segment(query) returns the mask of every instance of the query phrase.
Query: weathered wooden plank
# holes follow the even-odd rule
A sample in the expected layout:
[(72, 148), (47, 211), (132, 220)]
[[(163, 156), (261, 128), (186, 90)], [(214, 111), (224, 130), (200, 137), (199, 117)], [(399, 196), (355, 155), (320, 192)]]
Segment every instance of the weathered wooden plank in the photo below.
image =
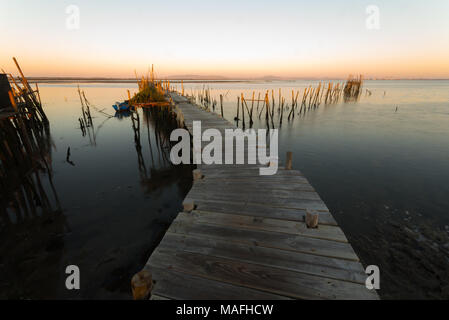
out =
[(365, 286), (360, 284), (326, 278), (319, 277), (302, 273), (274, 268), (233, 260), (199, 254), (168, 250), (158, 247), (148, 262), (150, 267), (167, 268), (181, 272), (231, 284), (242, 286), (271, 293), (298, 299), (373, 299), (375, 296)]
[(275, 175), (267, 175), (263, 176), (259, 175), (259, 167), (252, 169), (243, 169), (239, 170), (237, 167), (235, 170), (229, 169), (220, 169), (208, 171), (207, 177), (227, 177), (225, 178), (240, 177), (238, 178), (244, 177), (248, 179), (261, 177), (265, 177), (268, 179), (271, 177), (282, 177), (287, 176), (292, 178), (292, 180), (298, 177), (302, 177), (302, 174), (296, 171), (292, 170), (284, 170), (279, 168)]
[(289, 234), (255, 230), (239, 229), (222, 226), (198, 224), (193, 222), (189, 223), (184, 220), (175, 219), (166, 233), (191, 234), (207, 238), (215, 238), (245, 244), (250, 244), (265, 247), (313, 254), (335, 258), (339, 258), (349, 260), (358, 261), (358, 258), (349, 244), (345, 243), (327, 240), (312, 238)]
[(188, 102), (188, 99), (187, 98), (177, 94), (170, 94), (171, 97), (173, 101), (177, 103), (181, 103)]
[[(255, 184), (259, 183), (267, 186), (271, 185), (276, 186), (282, 185), (283, 186), (296, 183), (299, 184), (307, 184), (305, 180), (301, 181), (301, 177), (290, 177), (286, 176), (282, 177), (278, 176), (257, 176), (259, 177), (254, 177), (250, 179), (249, 183)], [(221, 183), (239, 183), (243, 185), (248, 181), (248, 177), (216, 177), (212, 178), (204, 175), (204, 182)]]
[(204, 197), (209, 200), (228, 201), (240, 202), (247, 203), (252, 203), (264, 205), (268, 205), (273, 207), (277, 207), (299, 209), (310, 210), (308, 211), (319, 210), (328, 211), (328, 209), (324, 203), (320, 200), (300, 199), (278, 198), (264, 198), (256, 199), (252, 198), (248, 200), (239, 198), (234, 200), (232, 196), (224, 194), (207, 194), (203, 195), (193, 192), (189, 192), (186, 198), (196, 201)]
[[(220, 129), (221, 127), (224, 131), (224, 129), (229, 129), (229, 125), (225, 122), (221, 121), (212, 121), (209, 119), (205, 117), (201, 118), (197, 118), (197, 116), (195, 121), (201, 121), (201, 131), (203, 131), (210, 128)], [(188, 124), (188, 125), (193, 127), (193, 123), (194, 122)]]
[(302, 253), (281, 250), (250, 245), (232, 243), (223, 240), (203, 238), (192, 235), (186, 235), (169, 233), (161, 242), (159, 246), (162, 248), (166, 247), (171, 249), (220, 257), (252, 263), (315, 275), (325, 277), (364, 284), (366, 279), (366, 275), (361, 264), (359, 262), (337, 259)]
[(147, 266), (151, 271), (156, 282), (152, 294), (171, 299), (184, 300), (182, 299), (193, 300), (233, 300), (243, 298), (250, 300), (274, 300), (289, 299), (286, 297), (248, 288), (204, 278), (187, 273), (182, 272), (182, 270), (174, 270), (165, 267), (161, 268), (151, 263), (151, 258), (150, 262)]
[(179, 221), (184, 220), (188, 223), (194, 222), (200, 224), (205, 224), (232, 227), (235, 228), (285, 233), (299, 235), (306, 237), (308, 237), (343, 242), (348, 242), (344, 234), (340, 228), (336, 226), (321, 225), (315, 229), (309, 229), (304, 222), (256, 217), (252, 217), (243, 215), (217, 213), (215, 212), (201, 212), (193, 211), (189, 213), (182, 212), (178, 214), (177, 219)]
[[(295, 221), (304, 221), (305, 219), (306, 210), (302, 209), (280, 208), (274, 208), (269, 206), (256, 204), (251, 204), (240, 202), (240, 203), (224, 201), (218, 201), (203, 199), (199, 200), (195, 200), (196, 210), (199, 211), (213, 212), (228, 213), (232, 213), (257, 217), (264, 217), (276, 219), (283, 219)], [(319, 224), (332, 225), (337, 225), (336, 221), (330, 213), (326, 211), (314, 211), (319, 214)]]
[(300, 200), (321, 200), (318, 194), (313, 190), (308, 187), (304, 187), (293, 190), (282, 190), (270, 188), (258, 188), (254, 189), (244, 186), (222, 185), (221, 188), (214, 187), (207, 184), (200, 185), (195, 183), (189, 193), (188, 197), (193, 197), (194, 194), (202, 195), (206, 198), (212, 199), (217, 196), (229, 198), (230, 201), (237, 200), (243, 200), (245, 199), (250, 202), (266, 202), (266, 199), (277, 198), (282, 198)]
[(209, 190), (214, 192), (221, 190), (230, 190), (235, 193), (236, 192), (243, 192), (247, 193), (252, 191), (256, 191), (266, 195), (270, 194), (271, 195), (279, 194), (279, 196), (290, 197), (294, 197), (296, 191), (315, 191), (313, 187), (308, 184), (304, 183), (294, 183), (287, 185), (276, 183), (278, 184), (262, 184), (258, 182), (248, 181), (244, 183), (229, 181), (215, 181), (210, 179), (208, 180), (202, 180), (196, 181), (192, 187), (197, 190), (204, 191)]

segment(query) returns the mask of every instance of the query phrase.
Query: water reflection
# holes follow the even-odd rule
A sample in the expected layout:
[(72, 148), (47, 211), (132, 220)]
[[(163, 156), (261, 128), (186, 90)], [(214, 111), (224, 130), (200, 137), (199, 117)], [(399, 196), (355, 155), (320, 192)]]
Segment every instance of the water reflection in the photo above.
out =
[[(174, 143), (170, 141), (170, 135), (173, 129), (177, 127), (176, 119), (169, 108), (165, 107), (152, 107), (150, 108), (145, 108), (141, 110), (147, 133), (148, 148), (150, 153), (151, 164), (148, 171), (142, 152), (140, 128), (141, 122), (139, 112), (132, 112), (131, 116), (133, 132), (141, 183), (147, 195), (163, 185), (170, 185), (178, 180), (178, 174), (181, 174), (186, 169), (181, 166), (174, 166), (171, 162), (169, 156), (172, 144)], [(151, 136), (153, 132), (156, 143), (152, 142)]]
[[(14, 116), (6, 118), (0, 119), (0, 138), (2, 142), (0, 153), (1, 190), (0, 198), (3, 204), (3, 211), (8, 213), (8, 209), (13, 210), (18, 221), (30, 214), (36, 216), (51, 212), (61, 211), (59, 200), (53, 183), (51, 165), (51, 140), (49, 124), (38, 120), (32, 116), (28, 117), (23, 117), (19, 114), (15, 114)], [(53, 202), (49, 197), (43, 186), (41, 174), (45, 174), (48, 178), (48, 182), (51, 187)]]
[[(250, 111), (253, 90), (262, 101), (266, 90), (272, 91), (280, 88), (285, 99), (282, 127), (279, 133), (281, 162), (287, 150), (294, 153), (293, 166), (303, 172), (331, 210), (364, 264), (379, 264), (382, 274), (382, 296), (392, 298), (447, 297), (448, 267), (449, 204), (448, 199), (449, 160), (447, 153), (449, 146), (449, 81), (367, 81), (357, 103), (345, 103), (343, 98), (334, 104), (326, 102), (325, 95), (318, 108), (301, 108), (303, 91), (311, 85), (316, 88), (319, 81), (297, 81), (293, 82), (246, 82), (206, 84), (210, 89), (210, 108), (221, 114), (221, 95), (224, 117), (233, 123), (237, 110), (237, 98), (243, 93)], [(40, 85), (46, 113), (51, 121), (53, 141), (43, 139), (49, 146), (46, 156), (64, 213), (46, 220), (30, 219), (18, 224), (13, 220), (1, 227), (0, 270), (0, 287), (1, 297), (100, 298), (130, 298), (129, 280), (134, 273), (139, 271), (180, 208), (181, 201), (190, 188), (192, 168), (167, 164), (168, 130), (151, 118), (158, 115), (156, 109), (140, 110), (138, 115), (120, 114), (110, 119), (106, 114), (114, 101), (124, 98), (129, 85), (93, 84), (81, 85), (91, 103), (92, 122), (95, 129), (95, 146), (80, 133), (79, 119), (82, 114), (76, 85)], [(87, 282), (80, 292), (67, 292), (64, 287), (64, 267), (71, 263), (79, 265)], [(277, 98), (273, 120), (266, 121), (266, 107), (255, 102), (253, 112), (253, 128), (279, 127), (280, 117)], [(40, 179), (48, 198), (54, 199), (45, 171), (40, 170)], [(300, 92), (295, 111), (289, 119), (292, 90)], [(202, 90), (203, 84), (185, 84), (186, 91), (193, 95)], [(69, 146), (74, 167), (65, 161)], [(9, 203), (2, 202), (2, 218)], [(33, 221), (41, 222), (20, 229)], [(53, 210), (58, 207), (51, 201)]]
[[(41, 93), (43, 100), (55, 101), (45, 104), (45, 110), (52, 125), (52, 136), (56, 138), (52, 142), (49, 126), (43, 126), (31, 134), (35, 143), (32, 154), (22, 154), (27, 148), (15, 148), (11, 146), (22, 141), (17, 135), (20, 130), (2, 125), (0, 134), (0, 184), (1, 188), (0, 203), (0, 298), (87, 298), (131, 298), (129, 285), (131, 276), (141, 268), (181, 207), (181, 203), (191, 184), (191, 166), (172, 166), (169, 161), (169, 133), (177, 121), (172, 121), (168, 110), (142, 110), (128, 115), (122, 114), (118, 117), (110, 116), (101, 99), (116, 101), (118, 94), (103, 88), (100, 92), (90, 89), (84, 95), (97, 104), (96, 106), (83, 98), (84, 112), (80, 105), (80, 100), (75, 86), (51, 89), (42, 86)], [(82, 273), (82, 287), (78, 292), (65, 290), (65, 267), (70, 264), (78, 265)], [(80, 125), (81, 111), (86, 116), (84, 136)]]
[[(50, 272), (56, 272), (58, 265), (47, 265), (46, 258), (59, 259), (64, 246), (64, 241), (60, 235), (70, 229), (61, 208), (58, 195), (53, 181), (52, 162), (52, 145), (49, 125), (47, 121), (41, 121), (31, 113), (23, 116), (20, 112), (11, 117), (0, 119), (0, 138), (2, 142), (0, 148), (0, 224), (1, 235), (0, 240), (0, 289), (0, 297), (6, 298), (18, 298), (26, 296), (35, 271), (44, 268)], [(40, 284), (45, 288), (47, 284)]]

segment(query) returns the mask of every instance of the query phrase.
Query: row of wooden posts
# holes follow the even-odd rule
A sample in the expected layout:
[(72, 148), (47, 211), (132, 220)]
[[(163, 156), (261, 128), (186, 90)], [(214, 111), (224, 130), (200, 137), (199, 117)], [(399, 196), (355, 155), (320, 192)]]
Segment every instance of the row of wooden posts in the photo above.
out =
[[(337, 103), (339, 99), (342, 90), (340, 83), (334, 84), (330, 82), (327, 86), (327, 91), (325, 86), (321, 82), (316, 89), (311, 86), (304, 88), (301, 102), (298, 102), (300, 91), (296, 91), (292, 90), (291, 95), (291, 101), (290, 106), (287, 105), (286, 98), (282, 96), (282, 92), (280, 88), (277, 103), (277, 112), (279, 116), (279, 123), (282, 124), (284, 117), (284, 111), (290, 110), (287, 116), (288, 120), (294, 119), (296, 110), (299, 114), (304, 113), (308, 110), (318, 108), (321, 103), (330, 104)], [(270, 97), (270, 92), (267, 90), (262, 100), (259, 92), (256, 100), (254, 91), (252, 97), (248, 99), (244, 97), (243, 92), (237, 99), (237, 107), (235, 121), (242, 121), (244, 128), (246, 123), (245, 115), (249, 120), (249, 126), (252, 127), (255, 115), (254, 110), (256, 110), (259, 120), (265, 112), (265, 120), (273, 123), (276, 107), (276, 100), (274, 90), (271, 90), (271, 100)], [(222, 104), (223, 97), (220, 94), (220, 101), (221, 109), (223, 109)], [(251, 102), (251, 107), (248, 106)]]
[[(24, 75), (17, 60), (13, 58), (21, 77), (15, 78), (10, 74), (6, 74), (9, 80), (8, 93), (11, 105), (11, 110), (3, 110), (0, 120), (0, 190), (1, 188), (0, 199), (3, 214), (8, 207), (20, 217), (21, 213), (36, 216), (38, 206), (45, 212), (61, 211), (61, 209), (56, 191), (53, 184), (51, 165), (51, 140), (48, 120), (43, 110), (38, 85), (34, 90)], [(46, 172), (56, 205), (54, 206), (43, 185), (40, 172)]]
[[(264, 113), (267, 124), (270, 120), (274, 126), (274, 118), (276, 107), (279, 118), (279, 123), (282, 124), (284, 117), (284, 112), (288, 110), (287, 120), (293, 120), (296, 114), (300, 115), (312, 109), (316, 109), (322, 104), (328, 105), (338, 103), (343, 96), (345, 102), (354, 101), (360, 96), (362, 84), (362, 76), (354, 78), (351, 75), (343, 86), (343, 83), (326, 82), (320, 82), (317, 87), (310, 86), (303, 89), (302, 94), (302, 99), (299, 101), (301, 90), (291, 90), (291, 101), (288, 105), (286, 97), (282, 96), (281, 88), (277, 98), (274, 90), (267, 91), (263, 94), (259, 93), (252, 92), (252, 98), (247, 98), (241, 93), (237, 98), (237, 103), (236, 114), (234, 118), (236, 122), (242, 121), (243, 127), (245, 127), (248, 118), (249, 126), (252, 127), (256, 116), (261, 119)], [(207, 109), (215, 109), (218, 103), (211, 95), (211, 90), (203, 85), (202, 89), (195, 94), (193, 93), (187, 97), (195, 103), (198, 103)], [(219, 94), (220, 113), (224, 118), (223, 103), (224, 97), (228, 94)], [(181, 94), (184, 95), (184, 87), (182, 82), (182, 90)]]
[(13, 108), (16, 113), (19, 107), (23, 107), (27, 112), (32, 113), (37, 116), (41, 122), (49, 122), (42, 108), (42, 106), (38, 84), (36, 83), (35, 87), (37, 88), (33, 89), (24, 75), (22, 70), (16, 58), (13, 56), (13, 60), (19, 72), (20, 76), (17, 81), (10, 73), (6, 73), (2, 68), (2, 72), (7, 75), (11, 85), (11, 89), (9, 92), (10, 101)]

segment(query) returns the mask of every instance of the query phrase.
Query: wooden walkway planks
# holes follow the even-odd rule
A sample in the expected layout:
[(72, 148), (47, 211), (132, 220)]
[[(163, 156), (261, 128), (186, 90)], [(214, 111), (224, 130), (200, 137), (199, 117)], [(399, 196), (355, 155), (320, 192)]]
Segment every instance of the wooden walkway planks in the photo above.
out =
[[(259, 176), (259, 165), (203, 165), (197, 165), (203, 175), (203, 179), (195, 181), (184, 202), (196, 204), (193, 211), (179, 213), (145, 266), (152, 272), (155, 283), (152, 293), (152, 299), (322, 299), (378, 299), (377, 293), (369, 290), (364, 285), (366, 276), (357, 256), (326, 206), (314, 189), (299, 171), (280, 168), (275, 176)], [(182, 96), (171, 94), (176, 105), (175, 112), (192, 134), (193, 122), (200, 120), (202, 129), (215, 128), (222, 132), (226, 129), (235, 129), (234, 125), (217, 115), (190, 103)], [(307, 210), (319, 214), (319, 225), (317, 229), (308, 229), (304, 221)]]

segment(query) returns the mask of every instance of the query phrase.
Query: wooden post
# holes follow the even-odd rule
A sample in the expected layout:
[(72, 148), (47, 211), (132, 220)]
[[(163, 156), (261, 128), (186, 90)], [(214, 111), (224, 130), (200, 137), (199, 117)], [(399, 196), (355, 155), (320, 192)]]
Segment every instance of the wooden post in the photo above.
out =
[(286, 160), (286, 164), (285, 169), (287, 170), (291, 170), (292, 168), (292, 152), (288, 151), (290, 152), (287, 152)]
[(239, 111), (240, 107), (239, 105), (240, 97), (237, 97), (237, 116), (235, 118), (236, 121), (240, 120), (239, 119)]
[(278, 110), (280, 110), (281, 106), (281, 88), (279, 88), (279, 101)]
[(245, 115), (244, 104), (244, 100), (243, 93), (241, 93), (241, 100), (242, 112), (242, 116), (243, 130), (245, 127)]
[(281, 108), (280, 124), (282, 124), (283, 116), (284, 105), (285, 99), (283, 98), (281, 99), (282, 101), (280, 109)]
[(8, 91), (8, 93), (11, 105), (12, 105), (16, 113), (18, 111), (14, 96), (13, 95), (12, 91)]
[(194, 208), (194, 201), (190, 199), (185, 199), (183, 202), (183, 211), (186, 212), (191, 212)]
[(268, 90), (265, 96), (266, 113), (266, 120), (268, 120), (269, 114), (269, 105)]
[(258, 94), (257, 105), (257, 112), (259, 109), (260, 95), (260, 91)]
[(307, 211), (306, 213), (305, 220), (306, 224), (308, 228), (317, 228), (318, 226), (318, 221), (319, 219), (318, 214), (313, 214)]
[(252, 118), (253, 112), (254, 103), (255, 93), (254, 90), (252, 96), (252, 101), (250, 115), (250, 127), (252, 127), (253, 122)]
[(152, 276), (150, 271), (146, 269), (143, 269), (143, 270), (137, 273), (132, 277), (131, 282), (132, 292), (134, 300), (143, 300), (148, 298), (151, 293), (151, 292), (153, 285)]
[(38, 83), (34, 84), (36, 85), (36, 90), (38, 97), (39, 103), (42, 107), (41, 96), (40, 98), (40, 93), (38, 85)]
[(220, 103), (221, 111), (221, 115), (222, 119), (224, 117), (223, 112), (223, 96), (224, 95), (220, 94)]
[(193, 170), (193, 180), (196, 181), (200, 180), (204, 177), (203, 176), (200, 169), (197, 169)]
[(30, 89), (28, 82), (21, 69), (15, 57), (13, 57), (13, 60), (15, 64), (18, 69), (21, 76), (21, 80), (22, 80), (24, 86), (28, 89)]

